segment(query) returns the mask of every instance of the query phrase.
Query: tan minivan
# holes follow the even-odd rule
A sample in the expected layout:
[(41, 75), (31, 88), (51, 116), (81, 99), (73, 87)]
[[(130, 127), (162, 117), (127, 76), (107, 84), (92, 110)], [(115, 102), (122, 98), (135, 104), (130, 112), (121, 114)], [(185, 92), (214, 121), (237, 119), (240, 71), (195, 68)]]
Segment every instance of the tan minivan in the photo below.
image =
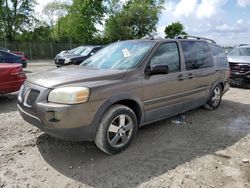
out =
[(108, 154), (114, 154), (126, 149), (136, 135), (138, 128), (144, 125), (170, 117), (201, 106), (205, 106), (210, 109), (216, 109), (220, 104), (222, 95), (229, 89), (228, 81), (229, 73), (229, 67), (226, 55), (221, 47), (211, 40), (197, 37), (193, 39), (149, 39), (122, 41), (111, 44), (101, 50), (78, 66), (70, 66), (39, 73), (29, 78), (23, 85), (18, 97), (18, 105), (20, 113), (24, 119), (50, 135), (67, 140), (77, 140), (94, 141), (98, 148)]

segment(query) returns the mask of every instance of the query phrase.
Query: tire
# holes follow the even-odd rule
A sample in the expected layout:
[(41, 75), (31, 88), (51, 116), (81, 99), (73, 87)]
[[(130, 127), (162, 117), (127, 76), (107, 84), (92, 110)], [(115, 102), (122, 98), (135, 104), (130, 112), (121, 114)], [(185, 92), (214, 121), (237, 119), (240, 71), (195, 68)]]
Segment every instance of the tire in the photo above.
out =
[(204, 107), (207, 109), (212, 110), (214, 110), (218, 108), (221, 102), (222, 94), (222, 88), (220, 84), (217, 85), (213, 88), (212, 93), (210, 97), (210, 98), (207, 103)]
[(105, 153), (110, 155), (119, 153), (127, 148), (130, 144), (136, 135), (138, 127), (137, 123), (137, 119), (135, 114), (133, 110), (126, 106), (117, 104), (110, 107), (104, 114), (99, 124), (99, 126), (96, 134), (95, 141), (96, 146)]

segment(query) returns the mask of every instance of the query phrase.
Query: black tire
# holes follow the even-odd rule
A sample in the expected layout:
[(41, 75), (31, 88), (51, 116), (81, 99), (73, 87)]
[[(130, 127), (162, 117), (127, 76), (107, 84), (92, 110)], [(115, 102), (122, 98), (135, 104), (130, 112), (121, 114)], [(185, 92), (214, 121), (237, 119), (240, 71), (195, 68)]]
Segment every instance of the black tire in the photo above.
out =
[(210, 97), (207, 103), (204, 107), (207, 109), (212, 110), (214, 110), (218, 108), (221, 102), (222, 94), (222, 87), (219, 83), (218, 85), (216, 85), (213, 89)]
[[(95, 141), (96, 146), (104, 152), (110, 155), (119, 153), (127, 148), (130, 144), (136, 135), (138, 127), (137, 123), (137, 119), (135, 114), (133, 110), (132, 111), (129, 107), (122, 105), (118, 104), (110, 107), (104, 114), (99, 124), (99, 126), (96, 134)], [(124, 126), (120, 125), (124, 124)], [(115, 144), (116, 142), (117, 140), (117, 144)]]

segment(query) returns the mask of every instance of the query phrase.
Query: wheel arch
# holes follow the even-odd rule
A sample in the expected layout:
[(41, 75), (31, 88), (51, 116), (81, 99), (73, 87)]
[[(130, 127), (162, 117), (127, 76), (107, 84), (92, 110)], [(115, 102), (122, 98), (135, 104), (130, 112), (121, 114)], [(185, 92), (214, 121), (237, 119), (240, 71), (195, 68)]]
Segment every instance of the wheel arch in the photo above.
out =
[(105, 101), (98, 109), (94, 117), (92, 124), (93, 127), (94, 125), (94, 129), (93, 134), (95, 134), (97, 130), (102, 117), (103, 117), (103, 115), (107, 110), (109, 108), (113, 105), (115, 104), (119, 104), (124, 105), (132, 109), (134, 112), (137, 118), (138, 124), (139, 127), (141, 125), (144, 120), (144, 112), (142, 103), (139, 98), (135, 96), (128, 93), (122, 93), (124, 94), (120, 94), (112, 96), (106, 100)]

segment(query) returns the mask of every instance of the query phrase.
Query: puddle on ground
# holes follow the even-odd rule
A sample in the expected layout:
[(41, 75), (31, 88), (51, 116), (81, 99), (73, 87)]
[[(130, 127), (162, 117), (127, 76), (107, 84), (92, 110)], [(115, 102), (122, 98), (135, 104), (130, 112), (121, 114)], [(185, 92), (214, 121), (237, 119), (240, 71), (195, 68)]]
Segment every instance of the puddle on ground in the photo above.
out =
[(239, 133), (243, 132), (246, 133), (250, 133), (250, 117), (242, 116), (240, 116), (232, 120), (227, 128), (230, 133)]

